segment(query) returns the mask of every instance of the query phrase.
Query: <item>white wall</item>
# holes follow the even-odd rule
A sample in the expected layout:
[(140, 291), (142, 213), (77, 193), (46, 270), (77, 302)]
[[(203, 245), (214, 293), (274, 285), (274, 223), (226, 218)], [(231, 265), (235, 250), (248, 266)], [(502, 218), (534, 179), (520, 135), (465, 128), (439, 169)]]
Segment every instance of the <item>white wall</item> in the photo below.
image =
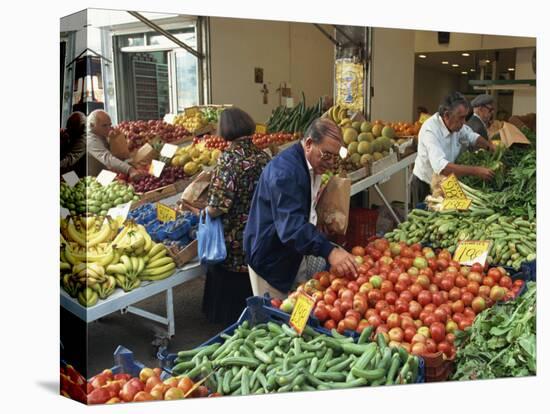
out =
[[(317, 101), (320, 96), (332, 94), (333, 46), (312, 24), (221, 18), (210, 18), (211, 34), (212, 101), (219, 104), (232, 103), (249, 112), (257, 122), (265, 122), (275, 107), (279, 105), (279, 96), (276, 90), (282, 82), (291, 83), (293, 96), (297, 102), (303, 89), (309, 105)], [(263, 104), (262, 85), (254, 83), (254, 67), (264, 68), (264, 81), (269, 91), (267, 104)]]
[[(514, 91), (513, 112), (514, 115), (524, 115), (528, 113), (536, 113), (536, 93), (535, 89), (528, 89), (530, 90), (520, 91), (518, 90)], [(535, 48), (518, 48), (516, 54), (515, 79), (521, 80), (522, 79), (536, 79), (536, 76), (532, 69), (531, 59)]]
[(441, 45), (438, 42), (438, 38), (437, 31), (415, 31), (415, 52), (437, 52), (448, 51), (500, 49), (535, 46), (536, 39), (532, 37), (518, 37), (460, 33), (451, 33), (449, 43)]
[[(410, 30), (384, 29), (374, 28), (373, 55), (373, 77), (374, 95), (371, 106), (371, 119), (381, 119), (387, 121), (411, 121), (416, 110), (413, 106), (414, 80), (415, 63), (414, 58), (415, 32)], [(396, 200), (404, 202), (405, 175), (402, 171), (394, 175), (388, 182), (381, 185), (381, 190), (389, 202)], [(370, 189), (370, 202), (375, 204), (382, 205), (382, 201), (378, 196), (375, 191)]]
[(414, 90), (414, 107), (416, 111), (417, 106), (425, 106), (430, 113), (435, 113), (438, 109), (439, 105), (445, 96), (454, 91), (460, 90), (460, 76), (441, 72), (433, 69), (416, 65), (415, 71)]

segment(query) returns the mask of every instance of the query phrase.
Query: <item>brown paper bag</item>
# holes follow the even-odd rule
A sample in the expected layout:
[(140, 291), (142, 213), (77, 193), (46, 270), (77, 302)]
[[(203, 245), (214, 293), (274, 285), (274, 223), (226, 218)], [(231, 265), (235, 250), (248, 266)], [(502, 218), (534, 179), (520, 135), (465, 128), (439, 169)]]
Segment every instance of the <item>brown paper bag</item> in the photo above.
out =
[(130, 153), (128, 147), (128, 143), (126, 135), (125, 136), (122, 132), (108, 137), (109, 142), (110, 152), (117, 158), (121, 160), (125, 160), (130, 158)]
[(187, 187), (182, 193), (181, 200), (194, 207), (201, 209), (205, 207), (207, 203), (207, 190), (210, 184), (212, 173), (212, 171), (202, 171)]
[(145, 168), (149, 166), (153, 159), (156, 159), (159, 155), (158, 151), (156, 151), (148, 142), (139, 149), (133, 157), (129, 164), (133, 165), (136, 168)]
[(318, 219), (318, 224), (326, 226), (330, 233), (344, 235), (347, 229), (349, 218), (349, 210), (351, 187), (351, 179), (333, 176), (328, 183), (321, 195), (316, 208)]

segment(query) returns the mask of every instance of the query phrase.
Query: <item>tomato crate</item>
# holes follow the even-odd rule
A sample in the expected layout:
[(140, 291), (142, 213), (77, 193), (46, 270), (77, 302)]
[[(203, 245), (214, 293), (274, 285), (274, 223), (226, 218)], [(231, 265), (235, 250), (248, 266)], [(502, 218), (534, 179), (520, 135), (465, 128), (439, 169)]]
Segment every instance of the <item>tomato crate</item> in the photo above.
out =
[(351, 248), (358, 245), (364, 245), (369, 238), (376, 235), (376, 227), (378, 216), (378, 210), (358, 207), (350, 208), (349, 215), (349, 222), (345, 238), (346, 242), (346, 247)]
[(529, 280), (537, 282), (536, 281), (536, 258), (535, 260), (527, 262), (522, 263), (521, 265), (521, 269), (529, 278)]
[(424, 372), (425, 382), (431, 382), (446, 381), (452, 374), (454, 370), (454, 359), (445, 359), (442, 352), (437, 352), (435, 353), (429, 354), (422, 356), (424, 367)]

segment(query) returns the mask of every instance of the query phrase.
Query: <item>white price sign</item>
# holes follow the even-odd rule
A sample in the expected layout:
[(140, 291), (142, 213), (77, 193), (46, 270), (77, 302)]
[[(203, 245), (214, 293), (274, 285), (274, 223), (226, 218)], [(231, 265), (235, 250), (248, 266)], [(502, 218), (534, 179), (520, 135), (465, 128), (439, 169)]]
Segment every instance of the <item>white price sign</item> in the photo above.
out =
[(176, 145), (165, 143), (162, 148), (160, 154), (160, 155), (164, 157), (171, 158), (173, 157), (178, 148)]
[(115, 178), (117, 174), (114, 172), (107, 170), (103, 169), (99, 174), (96, 179), (101, 185), (106, 186), (112, 182)]
[(70, 215), (70, 214), (69, 210), (63, 207), (60, 207), (60, 216), (61, 218), (65, 218)]
[(161, 174), (165, 166), (165, 163), (157, 160), (152, 160), (152, 162), (148, 173), (158, 178)]
[(128, 203), (118, 205), (108, 210), (107, 215), (114, 219), (118, 217), (122, 217), (124, 221), (127, 218), (132, 202), (128, 202)]
[(62, 177), (67, 184), (71, 187), (73, 187), (78, 183), (79, 179), (77, 175), (74, 171), (70, 171), (70, 172), (63, 174)]

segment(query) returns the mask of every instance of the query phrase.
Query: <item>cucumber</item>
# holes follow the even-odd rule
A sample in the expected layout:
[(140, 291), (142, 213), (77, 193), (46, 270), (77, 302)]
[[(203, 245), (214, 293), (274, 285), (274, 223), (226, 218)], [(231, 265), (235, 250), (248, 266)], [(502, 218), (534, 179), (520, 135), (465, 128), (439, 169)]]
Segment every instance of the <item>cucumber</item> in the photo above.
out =
[(362, 378), (367, 379), (365, 380), (372, 381), (377, 380), (381, 378), (386, 375), (386, 370), (382, 368), (378, 368), (371, 370), (365, 370), (354, 367), (351, 371), (355, 377)]
[(397, 371), (401, 362), (400, 358), (398, 353), (395, 353), (392, 357), (391, 364), (386, 376), (386, 381), (385, 385), (392, 385), (394, 382), (394, 378), (397, 373)]
[(345, 381), (346, 378), (346, 374), (342, 372), (335, 372), (328, 371), (324, 372), (317, 372), (313, 374), (315, 377), (321, 380), (334, 382), (338, 382)]

